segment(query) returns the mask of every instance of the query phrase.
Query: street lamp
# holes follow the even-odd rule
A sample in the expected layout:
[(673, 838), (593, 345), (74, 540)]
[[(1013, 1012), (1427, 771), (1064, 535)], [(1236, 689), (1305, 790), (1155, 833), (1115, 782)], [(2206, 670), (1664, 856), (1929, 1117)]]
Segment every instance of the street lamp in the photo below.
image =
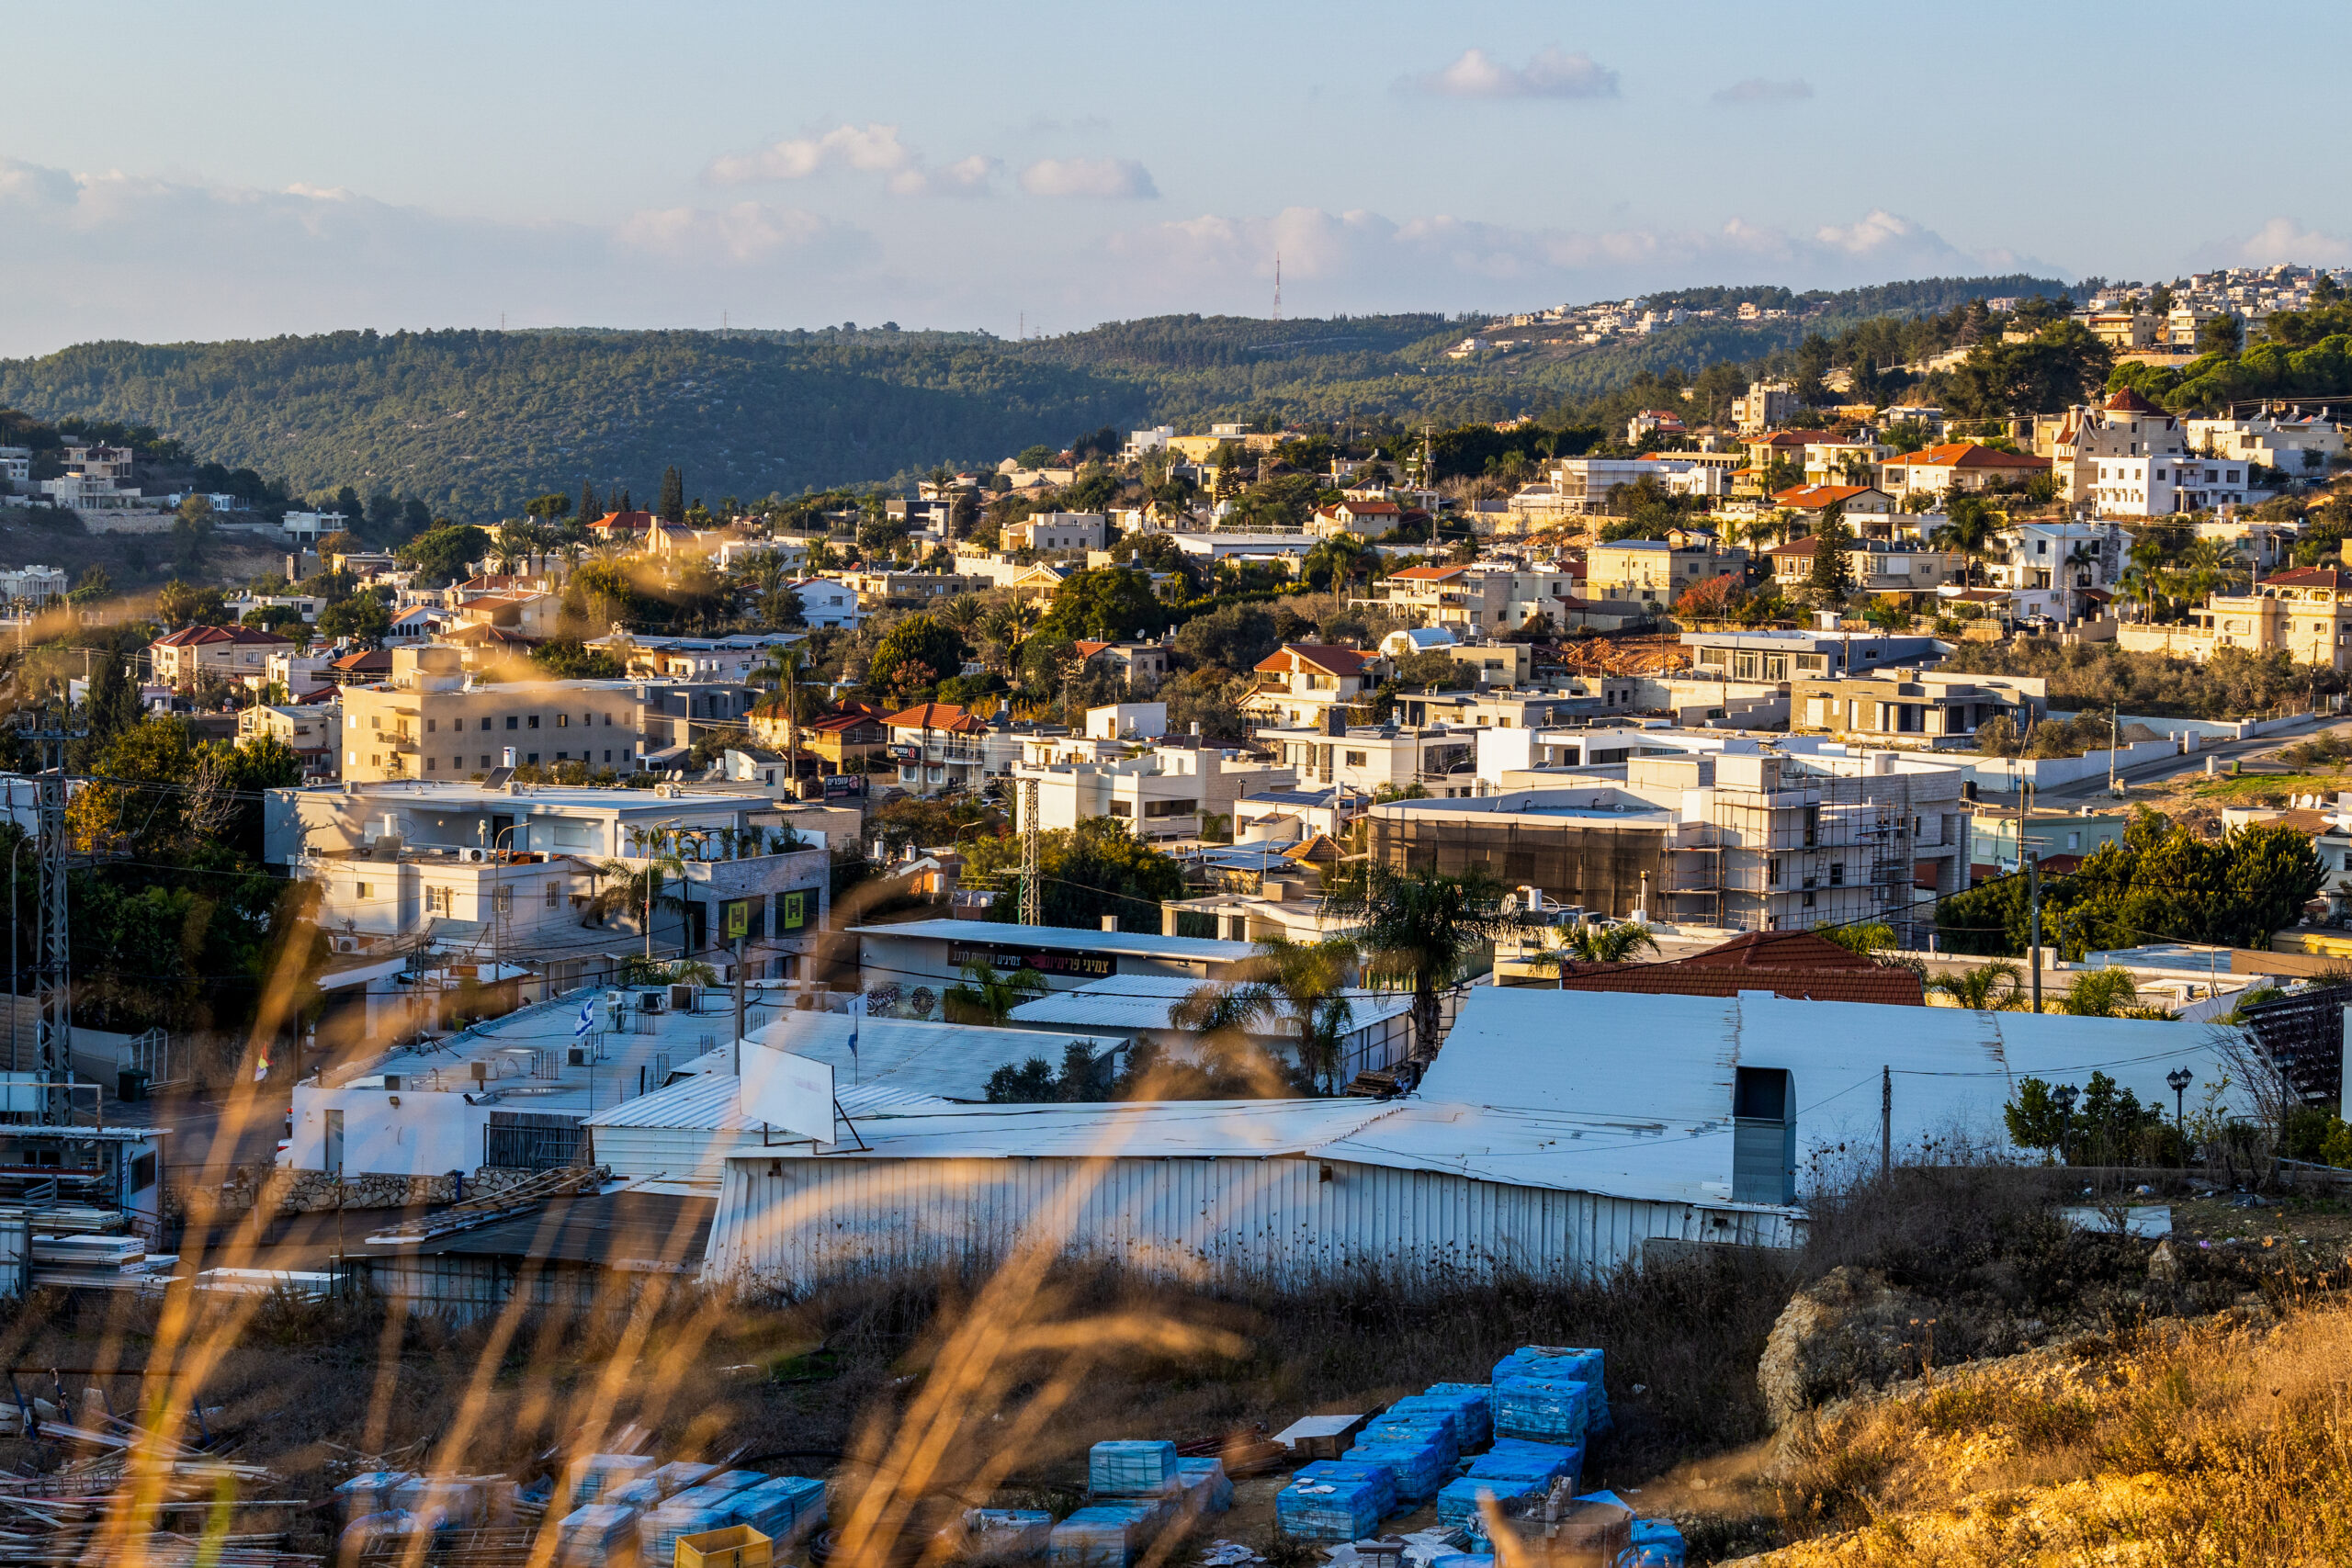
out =
[(2177, 1129), (2181, 1144), (2181, 1156), (2185, 1167), (2188, 1160), (2188, 1148), (2185, 1134), (2184, 1097), (2186, 1089), (2194, 1081), (2194, 1075), (2185, 1067), (2177, 1067), (2166, 1075), (2166, 1082), (2176, 1094), (2177, 1111)]
[(2060, 1145), (2061, 1164), (2066, 1163), (2068, 1135), (2071, 1129), (2071, 1111), (2077, 1100), (2079, 1091), (2074, 1085), (2064, 1085), (2053, 1091), (2052, 1098), (2061, 1111), (2062, 1121)]

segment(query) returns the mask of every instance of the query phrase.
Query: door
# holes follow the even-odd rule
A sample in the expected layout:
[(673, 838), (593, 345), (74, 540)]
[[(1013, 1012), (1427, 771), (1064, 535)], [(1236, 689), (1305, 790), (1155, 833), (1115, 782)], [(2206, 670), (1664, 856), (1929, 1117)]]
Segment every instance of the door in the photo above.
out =
[(326, 1172), (340, 1177), (344, 1168), (345, 1114), (339, 1108), (325, 1111), (325, 1145), (323, 1167)]

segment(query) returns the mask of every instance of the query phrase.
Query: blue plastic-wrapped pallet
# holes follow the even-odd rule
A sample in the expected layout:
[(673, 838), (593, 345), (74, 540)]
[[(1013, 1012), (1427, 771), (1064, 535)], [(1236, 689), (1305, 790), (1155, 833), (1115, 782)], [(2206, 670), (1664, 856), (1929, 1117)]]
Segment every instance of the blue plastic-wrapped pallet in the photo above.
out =
[(1541, 1496), (1548, 1488), (1548, 1483), (1533, 1477), (1506, 1478), (1464, 1476), (1447, 1483), (1436, 1495), (1437, 1519), (1442, 1526), (1459, 1526), (1482, 1517), (1479, 1498), (1490, 1495), (1498, 1505), (1531, 1495)]
[(1635, 1519), (1630, 1526), (1631, 1544), (1617, 1554), (1616, 1568), (1686, 1568), (1686, 1544), (1677, 1527), (1668, 1519)]
[(650, 1475), (657, 1467), (651, 1456), (603, 1454), (592, 1454), (574, 1459), (567, 1472), (567, 1484), (564, 1494), (567, 1509), (603, 1500), (605, 1494)]
[(656, 1479), (650, 1477), (630, 1483), (606, 1494), (604, 1501), (646, 1510), (657, 1507), (665, 1498)]
[(1442, 1382), (1430, 1385), (1420, 1397), (1455, 1402), (1461, 1414), (1461, 1443), (1465, 1451), (1484, 1449), (1493, 1438), (1491, 1390), (1488, 1384)]
[(1473, 1438), (1478, 1427), (1476, 1419), (1464, 1406), (1464, 1402), (1457, 1399), (1422, 1394), (1398, 1400), (1378, 1417), (1383, 1421), (1417, 1421), (1443, 1420), (1459, 1452), (1466, 1453), (1482, 1445)]
[(1575, 1378), (1589, 1384), (1588, 1409), (1593, 1433), (1604, 1432), (1611, 1426), (1604, 1379), (1604, 1354), (1600, 1349), (1557, 1347), (1523, 1347), (1504, 1359), (1494, 1368), (1493, 1380), (1498, 1385), (1507, 1376), (1526, 1375)]
[(1230, 1508), (1235, 1490), (1219, 1457), (1179, 1459), (1177, 1469), (1177, 1483), (1186, 1511), (1195, 1517), (1209, 1513), (1222, 1513)]
[(1417, 1505), (1432, 1497), (1451, 1474), (1455, 1461), (1439, 1438), (1432, 1436), (1418, 1441), (1374, 1440), (1368, 1428), (1363, 1439), (1341, 1457), (1389, 1466), (1398, 1505)]
[(803, 1538), (826, 1522), (828, 1506), (825, 1483), (819, 1479), (787, 1476), (771, 1478), (733, 1495), (730, 1501), (743, 1517), (738, 1519), (779, 1542)]
[(1297, 1468), (1293, 1480), (1325, 1483), (1369, 1483), (1375, 1486), (1379, 1515), (1382, 1518), (1397, 1510), (1395, 1472), (1389, 1465), (1348, 1459), (1312, 1461)]
[(665, 1499), (689, 1488), (702, 1484), (719, 1473), (718, 1466), (710, 1463), (681, 1461), (662, 1465), (654, 1471), (649, 1479), (657, 1486), (661, 1499)]
[(483, 1489), (472, 1483), (442, 1477), (413, 1476), (393, 1488), (390, 1506), (421, 1517), (438, 1507), (449, 1528), (476, 1528), (483, 1522)]
[(1492, 1479), (1536, 1479), (1548, 1483), (1565, 1477), (1573, 1481), (1580, 1477), (1582, 1452), (1581, 1444), (1547, 1444), (1507, 1438), (1499, 1440), (1494, 1449), (1472, 1461), (1465, 1473), (1472, 1477)]
[(1077, 1510), (1053, 1528), (1048, 1540), (1047, 1561), (1060, 1568), (1126, 1568), (1144, 1540), (1157, 1510), (1148, 1504), (1097, 1505)]
[(1554, 1442), (1582, 1441), (1589, 1432), (1589, 1384), (1575, 1379), (1518, 1375), (1497, 1383), (1495, 1393), (1495, 1421), (1498, 1435)]
[(628, 1562), (637, 1551), (638, 1509), (605, 1502), (581, 1506), (562, 1518), (559, 1526), (559, 1556), (565, 1564), (582, 1564), (588, 1568), (605, 1568)]
[(696, 1490), (710, 1494), (731, 1495), (758, 1485), (770, 1479), (764, 1472), (748, 1470), (729, 1470), (712, 1474), (695, 1483), (689, 1490)]
[(682, 1506), (676, 1497), (642, 1516), (635, 1522), (639, 1555), (647, 1565), (672, 1564), (674, 1561), (677, 1538), (726, 1529), (740, 1522), (731, 1509)]
[(414, 1478), (413, 1472), (402, 1471), (380, 1471), (357, 1474), (334, 1489), (336, 1517), (344, 1524), (368, 1515), (389, 1511), (392, 1506), (391, 1499), (394, 1490)]
[(1450, 1469), (1458, 1461), (1461, 1452), (1453, 1416), (1444, 1412), (1424, 1412), (1384, 1416), (1371, 1423), (1358, 1436), (1357, 1444), (1395, 1442), (1436, 1442), (1444, 1452), (1443, 1464)]
[(1385, 1515), (1380, 1506), (1381, 1488), (1372, 1481), (1318, 1481), (1295, 1479), (1276, 1496), (1276, 1524), (1283, 1532), (1297, 1539), (1349, 1542), (1374, 1534)]
[(730, 1505), (743, 1488), (706, 1483), (680, 1493), (664, 1502), (664, 1506), (688, 1509), (725, 1517), (724, 1523), (741, 1522), (733, 1518)]
[(1496, 1568), (1497, 1559), (1491, 1555), (1459, 1553), (1439, 1554), (1431, 1560), (1430, 1568)]
[(1172, 1489), (1176, 1477), (1177, 1458), (1172, 1441), (1112, 1440), (1095, 1443), (1089, 1452), (1089, 1490), (1096, 1497), (1148, 1497), (1164, 1495)]
[(969, 1509), (962, 1516), (965, 1528), (964, 1557), (968, 1561), (1009, 1561), (1034, 1558), (1046, 1553), (1055, 1522), (1049, 1512), (1023, 1510)]

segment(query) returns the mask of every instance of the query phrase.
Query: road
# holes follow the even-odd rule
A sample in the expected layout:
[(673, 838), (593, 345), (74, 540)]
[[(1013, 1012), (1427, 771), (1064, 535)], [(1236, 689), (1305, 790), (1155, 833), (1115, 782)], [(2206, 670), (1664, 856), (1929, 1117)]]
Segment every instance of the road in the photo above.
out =
[[(2207, 759), (2258, 764), (2245, 771), (2288, 771), (2281, 766), (2260, 767), (2260, 761), (2285, 747), (2330, 732), (2352, 741), (2352, 714), (2285, 732), (2213, 745), (2185, 755), (2164, 758), (2120, 771), (2121, 781), (2133, 785), (2154, 784), (2204, 771)], [(2073, 784), (2035, 792), (2036, 806), (2081, 804), (2107, 797), (2106, 778), (2097, 777)]]

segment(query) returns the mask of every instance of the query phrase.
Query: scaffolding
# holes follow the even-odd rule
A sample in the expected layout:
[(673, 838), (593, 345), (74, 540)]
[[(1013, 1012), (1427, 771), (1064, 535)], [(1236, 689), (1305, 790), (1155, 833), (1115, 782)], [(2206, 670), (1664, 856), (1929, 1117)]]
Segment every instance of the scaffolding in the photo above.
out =
[(1705, 909), (1718, 927), (1743, 931), (1804, 929), (1815, 924), (1882, 920), (1894, 929), (1899, 946), (1922, 944), (1913, 886), (1915, 828), (1909, 780), (1902, 775), (1783, 777), (1777, 788), (1746, 789), (1717, 784), (1709, 792), (1703, 835), (1681, 854), (1669, 887), (1684, 903), (1686, 918), (1701, 919)]

